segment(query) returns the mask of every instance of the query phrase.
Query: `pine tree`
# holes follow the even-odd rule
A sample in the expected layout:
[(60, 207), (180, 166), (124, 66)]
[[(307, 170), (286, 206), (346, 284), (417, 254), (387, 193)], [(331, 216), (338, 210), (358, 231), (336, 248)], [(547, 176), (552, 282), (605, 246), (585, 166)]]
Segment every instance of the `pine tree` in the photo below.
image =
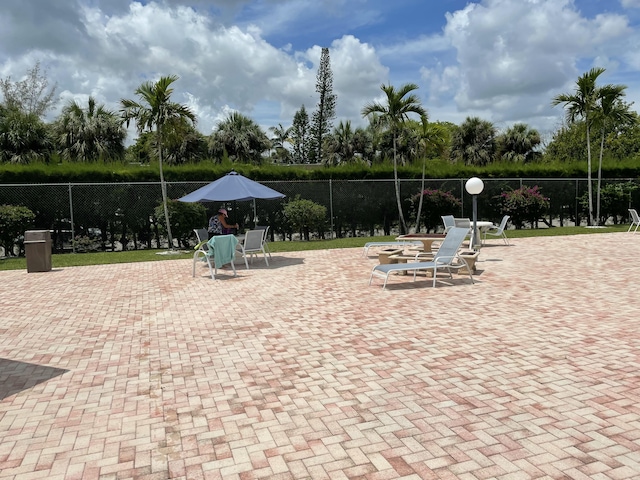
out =
[(313, 114), (311, 128), (312, 142), (311, 161), (320, 162), (323, 160), (323, 140), (325, 135), (329, 134), (333, 126), (332, 121), (335, 117), (336, 101), (337, 97), (333, 92), (333, 77), (330, 65), (329, 49), (323, 46), (316, 81), (316, 91), (320, 96), (316, 111)]
[(309, 162), (310, 139), (310, 130), (309, 117), (303, 104), (294, 116), (290, 134), (291, 141), (293, 149), (292, 155), (294, 163), (302, 164)]

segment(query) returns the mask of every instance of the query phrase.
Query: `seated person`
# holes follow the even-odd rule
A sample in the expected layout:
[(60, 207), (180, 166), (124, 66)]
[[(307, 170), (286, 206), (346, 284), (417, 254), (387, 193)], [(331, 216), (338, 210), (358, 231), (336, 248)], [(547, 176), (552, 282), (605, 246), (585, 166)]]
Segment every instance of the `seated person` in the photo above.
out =
[(238, 228), (238, 224), (233, 225), (227, 224), (228, 213), (226, 209), (220, 208), (216, 214), (212, 216), (209, 220), (209, 224), (208, 229), (209, 238), (216, 235), (221, 235), (229, 233)]

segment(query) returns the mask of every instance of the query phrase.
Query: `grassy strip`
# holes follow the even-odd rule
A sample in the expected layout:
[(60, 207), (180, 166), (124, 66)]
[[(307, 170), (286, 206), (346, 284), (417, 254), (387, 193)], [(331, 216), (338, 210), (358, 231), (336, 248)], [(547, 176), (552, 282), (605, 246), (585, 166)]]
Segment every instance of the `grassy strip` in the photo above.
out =
[[(127, 263), (185, 259), (191, 259), (194, 251), (182, 251), (176, 254), (164, 254), (165, 251), (157, 250), (133, 250), (135, 251), (67, 254), (52, 254), (52, 267), (57, 268), (106, 264)], [(395, 240), (395, 236), (358, 237), (327, 240), (313, 240), (308, 242), (298, 241), (280, 241), (268, 243), (272, 253), (326, 249), (363, 247), (367, 241), (388, 241)], [(597, 234), (627, 231), (629, 225), (616, 225), (603, 228), (573, 227), (558, 227), (538, 229), (509, 230), (506, 235), (510, 238), (587, 234)], [(0, 270), (13, 270), (26, 269), (26, 261), (25, 257), (15, 258), (0, 259)]]

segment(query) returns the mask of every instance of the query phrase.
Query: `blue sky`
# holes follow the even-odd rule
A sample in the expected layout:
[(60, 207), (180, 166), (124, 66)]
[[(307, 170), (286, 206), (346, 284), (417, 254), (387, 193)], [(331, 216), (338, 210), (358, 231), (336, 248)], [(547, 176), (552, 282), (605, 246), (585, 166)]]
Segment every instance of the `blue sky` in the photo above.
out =
[(549, 105), (554, 95), (572, 91), (577, 77), (595, 65), (606, 69), (601, 82), (627, 84), (627, 101), (640, 102), (640, 0), (393, 0), (164, 0), (136, 2), (125, 0), (4, 0), (0, 15), (0, 78), (20, 79), (38, 60), (46, 69), (49, 80), (58, 84), (59, 102), (48, 117), (54, 118), (65, 103), (73, 99), (85, 104), (89, 94), (116, 111), (121, 98), (134, 98), (134, 90), (144, 81), (175, 73), (181, 78), (175, 85), (174, 100), (189, 105), (198, 117), (198, 129), (207, 135), (231, 111), (236, 110), (256, 120), (265, 130), (280, 123), (287, 127), (302, 104), (311, 112), (316, 106), (315, 79), (321, 47), (329, 47), (337, 102), (337, 120), (349, 120), (356, 126), (367, 124), (359, 113), (365, 103), (381, 99), (380, 84), (417, 83), (419, 95), (431, 119), (461, 123), (468, 116), (479, 116), (502, 129), (522, 121), (548, 135), (562, 123), (563, 109)]

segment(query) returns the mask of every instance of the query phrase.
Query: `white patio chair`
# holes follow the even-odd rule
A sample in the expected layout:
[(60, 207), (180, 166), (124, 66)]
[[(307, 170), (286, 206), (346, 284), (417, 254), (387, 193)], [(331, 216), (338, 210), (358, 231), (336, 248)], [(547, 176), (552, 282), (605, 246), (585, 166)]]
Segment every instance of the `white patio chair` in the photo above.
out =
[(502, 237), (502, 238), (506, 245), (510, 245), (508, 239), (504, 231), (506, 228), (507, 223), (510, 217), (509, 215), (504, 215), (499, 225), (494, 227), (490, 228), (484, 230), (484, 242), (486, 242), (486, 236), (491, 235), (497, 237)]
[(634, 234), (635, 233), (640, 225), (640, 217), (636, 209), (628, 209), (629, 212), (631, 217), (631, 223), (628, 232), (630, 232), (632, 228), (635, 224)]
[(193, 272), (192, 276), (195, 277), (197, 260), (201, 257), (207, 262), (211, 278), (215, 280), (215, 274), (217, 274), (217, 270), (226, 264), (230, 264), (232, 268), (234, 277), (237, 275), (234, 263), (235, 252), (238, 241), (236, 237), (232, 235), (219, 235), (203, 241), (196, 245), (193, 260)]
[(264, 246), (265, 250), (269, 256), (269, 258), (271, 258), (271, 254), (270, 249), (268, 243), (268, 236), (269, 226), (262, 226), (256, 225), (254, 230), (263, 230), (264, 234)]
[(443, 215), (445, 216), (441, 216), (441, 217), (443, 221), (444, 229), (444, 233), (446, 233), (452, 228), (455, 226), (455, 219), (453, 215)]
[(253, 256), (262, 253), (264, 257), (266, 265), (269, 266), (267, 255), (264, 244), (264, 230), (250, 230), (245, 233), (244, 241), (238, 245), (241, 253), (245, 261), (246, 268), (249, 268), (247, 260), (248, 255), (253, 262)]

